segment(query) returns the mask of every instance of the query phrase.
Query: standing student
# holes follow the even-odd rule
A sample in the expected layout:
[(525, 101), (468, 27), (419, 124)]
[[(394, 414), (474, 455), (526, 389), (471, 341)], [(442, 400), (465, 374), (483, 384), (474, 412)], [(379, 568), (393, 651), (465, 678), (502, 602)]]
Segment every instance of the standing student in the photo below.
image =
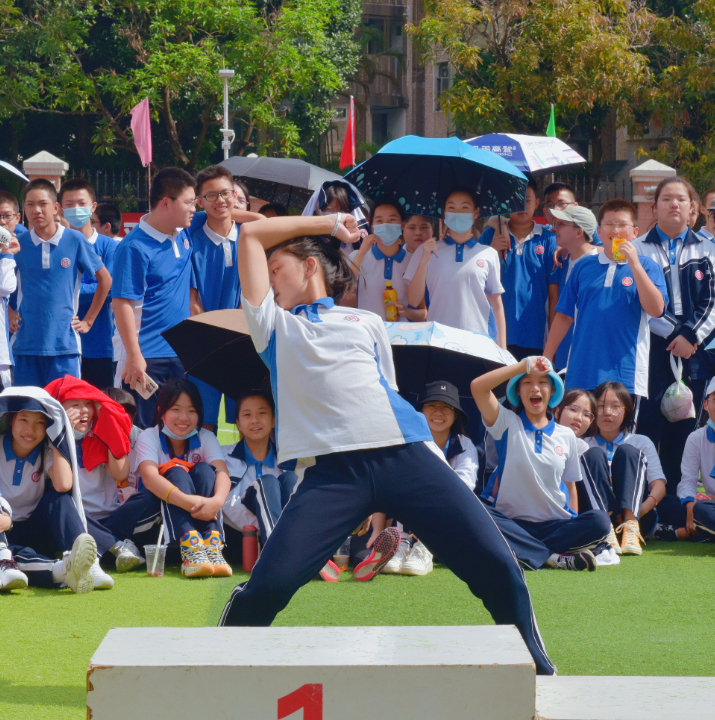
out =
[(705, 221), (703, 226), (698, 233), (705, 238), (715, 242), (715, 189), (710, 189), (702, 196), (702, 205)]
[[(193, 250), (191, 260), (196, 287), (191, 287), (191, 315), (222, 309), (237, 309), (240, 305), (240, 286), (237, 269), (237, 249), (240, 227), (232, 218), (232, 212), (237, 206), (237, 194), (231, 173), (223, 166), (213, 165), (200, 171), (196, 180), (197, 202), (205, 213), (196, 214), (200, 223), (193, 222), (190, 231)], [(217, 427), (222, 393), (204, 382), (192, 377), (192, 381), (199, 389), (203, 400), (205, 428), (213, 430)], [(225, 415), (227, 422), (234, 422), (236, 409), (235, 400), (225, 397)]]
[(177, 168), (164, 168), (155, 175), (151, 186), (150, 211), (119, 245), (115, 256), (113, 296), (112, 304), (115, 317), (116, 329), (126, 353), (125, 366), (116, 368), (125, 386), (134, 396), (137, 403), (137, 425), (142, 428), (150, 427), (155, 421), (156, 394), (145, 400), (135, 389), (138, 382), (146, 390), (146, 374), (160, 387), (169, 380), (184, 376), (183, 366), (161, 333), (190, 316), (190, 287), (192, 283), (191, 242), (186, 228), (190, 226), (195, 206), (195, 179), (187, 172)]
[(19, 251), (20, 246), (16, 235), (29, 232), (19, 224), (20, 216), (19, 205), (14, 195), (5, 191), (0, 191), (0, 225), (10, 232), (14, 236), (8, 247), (3, 247), (0, 256), (0, 390), (13, 385), (12, 368), (14, 363), (10, 345), (9, 297), (17, 290), (16, 265), (13, 255)]
[[(400, 243), (402, 232), (403, 213), (398, 206), (388, 202), (377, 202), (370, 219), (373, 233), (364, 239), (359, 250), (354, 251), (349, 255), (356, 278), (354, 300), (358, 308), (372, 311), (386, 321), (386, 304), (384, 300), (384, 293), (388, 282), (397, 294), (397, 301), (388, 304), (396, 307), (400, 320), (424, 321), (427, 314), (424, 304), (418, 309), (409, 306), (407, 295), (407, 285), (403, 276), (412, 256)], [(353, 298), (345, 300), (345, 304), (353, 305)]]
[[(97, 254), (93, 252), (83, 233), (65, 227), (54, 220), (59, 208), (55, 186), (47, 180), (37, 178), (26, 185), (24, 192), (24, 207), (34, 229), (19, 238), (21, 250), (15, 258), (18, 271), (18, 312), (23, 321), (11, 342), (15, 362), (15, 384), (23, 386), (33, 385), (43, 387), (56, 378), (69, 374), (79, 378), (81, 374), (81, 335), (86, 336), (99, 316), (112, 283), (112, 278)], [(97, 284), (93, 297), (81, 320), (78, 316), (82, 274), (96, 278)]]
[(104, 202), (97, 205), (91, 217), (91, 224), (98, 234), (108, 236), (118, 242), (122, 239), (119, 235), (122, 225), (122, 215), (120, 210), (116, 204)]
[[(491, 506), (492, 515), (519, 560), (533, 571), (545, 566), (556, 569), (594, 571), (597, 566), (592, 550), (607, 537), (610, 524), (607, 514), (597, 509), (578, 514), (571, 506), (571, 498), (581, 477), (577, 439), (571, 428), (556, 423), (547, 410), (557, 407), (564, 393), (563, 383), (545, 357), (537, 356), (487, 373), (472, 381), (472, 392), (488, 431), (496, 441), (499, 463), (481, 497)], [(507, 398), (516, 411), (509, 410), (498, 402), (492, 390), (507, 381)]]
[(692, 232), (688, 225), (692, 205), (692, 186), (683, 178), (671, 177), (660, 182), (656, 189), (653, 209), (658, 223), (651, 231), (637, 239), (634, 244), (639, 254), (649, 257), (662, 268), (668, 290), (668, 301), (665, 313), (651, 322), (650, 370), (648, 399), (642, 402), (638, 422), (638, 431), (648, 436), (659, 449), (659, 455), (667, 481), (668, 493), (675, 495), (680, 476), (680, 465), (686, 440), (695, 427), (696, 419), (686, 419), (670, 423), (659, 409), (666, 389), (674, 380), (670, 357), (683, 358), (683, 381), (692, 390), (696, 408), (702, 408), (706, 382), (713, 374), (713, 363), (704, 347), (715, 330), (715, 245)]
[[(113, 275), (113, 262), (117, 244), (112, 237), (98, 232), (92, 225), (92, 216), (97, 207), (94, 187), (84, 178), (73, 178), (63, 183), (59, 191), (58, 198), (63, 216), (70, 226), (84, 235), (87, 241), (104, 265), (109, 274)], [(112, 338), (114, 333), (114, 323), (111, 308), (111, 298), (107, 296), (92, 326), (82, 339), (82, 350), (81, 377), (98, 389), (112, 384), (114, 375)], [(82, 277), (79, 300), (79, 313), (84, 317), (88, 312), (97, 289), (98, 282), (92, 274), (86, 273)]]
[[(353, 274), (334, 240), (329, 243), (312, 235), (331, 235), (344, 242), (355, 242), (360, 234), (354, 218), (340, 214), (325, 217), (275, 218), (245, 225), (238, 251), (244, 310), (255, 346), (271, 370), (271, 380), (278, 407), (278, 463), (298, 459), (299, 482), (246, 584), (235, 588), (218, 624), (224, 625), (268, 626), (300, 587), (315, 576), (355, 527), (377, 510), (399, 518), (483, 599), (496, 622), (517, 625), (541, 674), (553, 674), (554, 668), (544, 650), (522, 572), (501, 535), (477, 499), (435, 449), (425, 418), (397, 394), (390, 346), (383, 322), (372, 313), (336, 306), (353, 281)], [(388, 548), (373, 546), (373, 554), (361, 565), (380, 570), (397, 548), (391, 539)]]
[[(639, 255), (634, 241), (638, 231), (636, 225), (637, 209), (627, 201), (615, 199), (604, 203), (599, 212), (599, 220), (605, 251), (599, 255), (580, 258), (564, 287), (544, 351), (546, 357), (553, 359), (573, 323), (573, 334), (565, 382), (566, 388), (577, 387), (592, 390), (607, 380), (616, 380), (624, 384), (633, 395), (644, 397), (648, 395), (648, 376), (649, 318), (657, 318), (663, 315), (668, 296), (662, 271), (650, 258)], [(579, 215), (569, 208), (563, 211), (552, 211), (557, 221), (576, 226)], [(614, 236), (627, 239), (619, 248), (628, 259), (624, 262), (615, 260), (612, 245)]]
[(507, 334), (507, 348), (518, 360), (531, 355), (537, 355), (542, 352), (549, 325), (553, 318), (558, 299), (561, 268), (554, 268), (553, 258), (557, 248), (555, 235), (533, 220), (537, 205), (536, 182), (529, 180), (524, 211), (511, 214), (505, 223), (506, 229), (505, 233), (497, 235), (492, 227), (486, 228), (478, 241), (483, 245), (489, 245), (496, 250), (501, 260), (501, 282), (504, 287), (503, 300)]
[(432, 239), (425, 241), (412, 258), (403, 278), (409, 283), (408, 300), (411, 307), (418, 307), (426, 300), (428, 308), (427, 320), (439, 322), (449, 326), (484, 334), (488, 334), (489, 314), (493, 309), (497, 330), (497, 344), (506, 349), (506, 332), (504, 309), (501, 296), (504, 290), (500, 281), (499, 257), (494, 249), (478, 243), (473, 234), (472, 227), (479, 214), (478, 196), (471, 190), (456, 189), (449, 194), (443, 204), (443, 215), (448, 234), (439, 243)]
[[(579, 206), (576, 200), (574, 187), (569, 184), (560, 182), (554, 182), (544, 188), (544, 198), (543, 203), (544, 214), (548, 223), (547, 228), (551, 228), (554, 221), (553, 210), (564, 211), (566, 208)], [(593, 234), (592, 244), (596, 246), (604, 245), (599, 237), (598, 230)]]
[(405, 249), (410, 255), (414, 255), (418, 248), (426, 241), (434, 236), (434, 229), (432, 221), (428, 217), (417, 215), (410, 215), (402, 222), (402, 235)]

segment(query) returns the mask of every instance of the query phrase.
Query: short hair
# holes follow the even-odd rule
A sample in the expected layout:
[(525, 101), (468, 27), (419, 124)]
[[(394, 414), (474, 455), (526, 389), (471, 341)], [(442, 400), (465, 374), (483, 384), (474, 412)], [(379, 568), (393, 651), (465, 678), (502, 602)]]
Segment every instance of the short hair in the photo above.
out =
[(95, 211), (101, 225), (109, 223), (111, 228), (111, 232), (116, 236), (119, 234), (122, 224), (122, 215), (118, 206), (112, 203), (99, 203)]
[(638, 210), (634, 204), (624, 199), (615, 198), (605, 202), (601, 207), (598, 214), (598, 223), (600, 224), (606, 212), (625, 212), (629, 213), (634, 224), (638, 222)]
[(89, 181), (83, 178), (72, 178), (62, 183), (58, 195), (58, 200), (61, 204), (65, 192), (78, 191), (87, 191), (93, 204), (96, 200), (96, 195), (94, 187)]
[(127, 391), (122, 388), (108, 387), (103, 390), (103, 393), (123, 407), (132, 420), (133, 420), (137, 412), (137, 404), (133, 396)]
[(188, 187), (195, 188), (196, 182), (192, 175), (186, 171), (182, 169), (174, 167), (168, 167), (157, 172), (152, 181), (150, 195), (150, 209), (154, 209), (164, 197), (168, 197), (174, 200)]
[(19, 203), (15, 195), (8, 191), (0, 190), (0, 204), (8, 204), (14, 208), (16, 214), (20, 212)]
[(244, 181), (234, 176), (233, 181), (234, 189), (241, 189), (247, 201), (246, 210), (249, 211), (251, 210), (250, 192), (248, 187)]
[(550, 194), (564, 190), (568, 191), (575, 197), (575, 190), (573, 186), (567, 183), (561, 182), (555, 182), (548, 185), (544, 190), (544, 199), (546, 199)]
[(225, 167), (220, 165), (211, 165), (201, 170), (196, 177), (196, 186), (197, 194), (200, 192), (203, 184), (208, 181), (221, 178), (227, 179), (230, 183), (234, 182), (232, 173)]
[(533, 178), (529, 177), (528, 180), (527, 185), (527, 189), (531, 188), (535, 194), (536, 195), (538, 194), (538, 190), (536, 181)]
[(187, 394), (198, 414), (198, 419), (197, 428), (200, 430), (203, 423), (203, 402), (197, 386), (192, 382), (183, 378), (175, 378), (166, 382), (159, 391), (158, 395), (156, 411), (156, 422), (163, 425), (163, 416), (174, 404), (182, 394)]
[(401, 221), (404, 221), (406, 216), (401, 206), (396, 202), (392, 200), (386, 199), (378, 199), (375, 203), (370, 214), (369, 219), (371, 224), (374, 217), (375, 212), (378, 207), (383, 206), (390, 206), (396, 210), (400, 217)]
[(53, 183), (43, 178), (37, 178), (27, 183), (23, 190), (23, 202), (25, 201), (29, 192), (36, 190), (43, 190), (47, 192), (53, 202), (57, 202), (57, 189)]
[(593, 392), (597, 402), (610, 390), (614, 392), (618, 400), (624, 406), (624, 418), (619, 430), (626, 432), (632, 432), (635, 424), (635, 412), (632, 398), (627, 388), (622, 383), (611, 381), (606, 381), (598, 386)]
[(457, 186), (446, 193), (441, 204), (442, 216), (444, 216), (446, 205), (451, 195), (458, 193), (463, 193), (469, 195), (473, 203), (476, 211), (480, 209), (480, 196), (474, 189), (466, 186)]
[(236, 409), (236, 422), (238, 422), (238, 418), (242, 404), (247, 399), (251, 397), (258, 397), (266, 401), (266, 402), (275, 416), (275, 403), (272, 394), (263, 390), (258, 389), (254, 389), (242, 393), (237, 402)]
[(706, 199), (709, 195), (714, 194), (715, 194), (715, 188), (711, 188), (704, 192), (702, 196), (701, 201), (702, 206), (706, 209), (708, 209), (706, 201)]
[(565, 391), (562, 401), (554, 411), (554, 413), (560, 423), (561, 413), (565, 407), (572, 404), (581, 397), (585, 396), (589, 402), (594, 419), (585, 433), (583, 437), (591, 437), (595, 435), (597, 427), (595, 420), (597, 413), (597, 405), (596, 400), (592, 392), (581, 388), (571, 388)]
[(283, 217), (289, 215), (288, 208), (287, 210), (286, 206), (280, 203), (265, 203), (258, 211), (259, 213), (265, 215), (267, 211), (272, 211), (276, 213), (276, 216)]

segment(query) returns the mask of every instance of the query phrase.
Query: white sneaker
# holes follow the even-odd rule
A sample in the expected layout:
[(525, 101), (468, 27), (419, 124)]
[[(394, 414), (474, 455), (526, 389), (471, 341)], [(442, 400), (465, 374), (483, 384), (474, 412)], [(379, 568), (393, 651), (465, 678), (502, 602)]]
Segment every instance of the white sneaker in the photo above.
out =
[(90, 571), (94, 581), (94, 590), (112, 589), (115, 585), (113, 578), (106, 573), (101, 567), (99, 563), (99, 559), (97, 558), (92, 565)]
[(399, 572), (404, 575), (421, 576), (425, 575), (433, 571), (433, 556), (421, 542), (417, 541), (413, 546), (408, 556), (404, 562)]
[(389, 574), (399, 574), (403, 564), (410, 552), (412, 545), (411, 539), (405, 538), (401, 538), (397, 551), (393, 557), (385, 566), (382, 572)]
[(5, 543), (0, 543), (0, 591), (6, 591), (18, 589), (25, 589), (28, 584), (27, 576), (19, 569), (16, 562), (13, 558)]
[(132, 570), (145, 562), (140, 553), (135, 543), (131, 540), (127, 539), (115, 545), (111, 550), (115, 555), (116, 559), (115, 563), (117, 572), (122, 573)]
[(70, 552), (66, 552), (62, 560), (62, 570), (63, 582), (76, 594), (90, 593), (94, 588), (94, 579), (91, 569), (97, 557), (97, 550), (95, 541), (88, 533), (82, 533), (77, 537)]

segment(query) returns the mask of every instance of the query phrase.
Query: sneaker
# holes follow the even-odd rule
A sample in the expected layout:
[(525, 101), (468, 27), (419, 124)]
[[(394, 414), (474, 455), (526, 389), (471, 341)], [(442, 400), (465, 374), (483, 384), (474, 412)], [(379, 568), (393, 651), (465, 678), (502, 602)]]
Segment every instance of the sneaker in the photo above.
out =
[(354, 576), (356, 580), (366, 582), (372, 579), (381, 572), (384, 567), (394, 555), (398, 549), (401, 537), (400, 532), (395, 527), (389, 527), (382, 531), (377, 537), (373, 545), (371, 554), (354, 569)]
[(111, 550), (115, 554), (116, 558), (115, 564), (117, 572), (124, 573), (134, 569), (145, 562), (140, 553), (135, 543), (131, 540), (127, 539), (115, 545)]
[(413, 543), (411, 538), (402, 537), (397, 551), (390, 561), (385, 565), (382, 572), (386, 574), (399, 574), (403, 564), (410, 553)]
[(433, 571), (433, 556), (421, 542), (417, 541), (412, 547), (408, 556), (402, 565), (400, 575), (423, 576)]
[(676, 541), (678, 540), (676, 527), (672, 525), (668, 525), (657, 523), (648, 537), (656, 540), (667, 541)]
[(607, 542), (615, 552), (617, 555), (621, 555), (622, 553), (621, 547), (618, 541), (614, 528), (611, 526), (609, 534), (607, 538)]
[(20, 571), (16, 562), (12, 556), (5, 543), (0, 543), (0, 591), (6, 591), (18, 589), (25, 589), (28, 584), (27, 576), (21, 571)]
[(557, 568), (566, 570), (583, 571), (595, 571), (597, 568), (596, 558), (590, 550), (584, 550), (577, 553), (560, 555), (556, 561)]
[(97, 550), (95, 541), (88, 533), (82, 533), (76, 538), (71, 551), (65, 553), (62, 560), (62, 580), (74, 593), (79, 594), (90, 593), (94, 588), (94, 576), (92, 572), (92, 567), (97, 558)]
[(232, 569), (222, 554), (223, 544), (219, 531), (212, 531), (208, 536), (204, 537), (204, 548), (209, 561), (213, 566), (213, 577), (232, 577)]
[(209, 560), (203, 541), (198, 532), (194, 530), (187, 533), (180, 539), (180, 549), (182, 561), (181, 572), (185, 576), (190, 578), (201, 577), (211, 577), (214, 573), (214, 566)]
[(113, 578), (102, 569), (99, 563), (99, 559), (96, 559), (92, 565), (90, 570), (94, 580), (94, 589), (99, 590), (112, 589), (115, 585)]
[(642, 555), (642, 550), (639, 541), (645, 542), (641, 535), (638, 522), (637, 520), (626, 520), (615, 532), (622, 532), (621, 545), (622, 554), (627, 555)]
[(340, 574), (340, 568), (330, 559), (320, 571), (318, 576), (327, 582), (335, 582), (339, 580)]

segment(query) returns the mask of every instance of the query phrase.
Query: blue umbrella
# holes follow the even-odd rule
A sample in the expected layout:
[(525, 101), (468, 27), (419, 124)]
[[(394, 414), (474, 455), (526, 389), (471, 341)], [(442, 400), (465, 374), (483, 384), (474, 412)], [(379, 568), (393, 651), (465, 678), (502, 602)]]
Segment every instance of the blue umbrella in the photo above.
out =
[(417, 136), (406, 136), (387, 144), (372, 157), (352, 170), (344, 177), (372, 200), (387, 198), (399, 203), (407, 214), (416, 214), (437, 218), (441, 217), (441, 202), (456, 187), (467, 187), (479, 192), (481, 216), (501, 215), (524, 211), (527, 179), (513, 164), (494, 153), (469, 146), (457, 138), (425, 138)]

